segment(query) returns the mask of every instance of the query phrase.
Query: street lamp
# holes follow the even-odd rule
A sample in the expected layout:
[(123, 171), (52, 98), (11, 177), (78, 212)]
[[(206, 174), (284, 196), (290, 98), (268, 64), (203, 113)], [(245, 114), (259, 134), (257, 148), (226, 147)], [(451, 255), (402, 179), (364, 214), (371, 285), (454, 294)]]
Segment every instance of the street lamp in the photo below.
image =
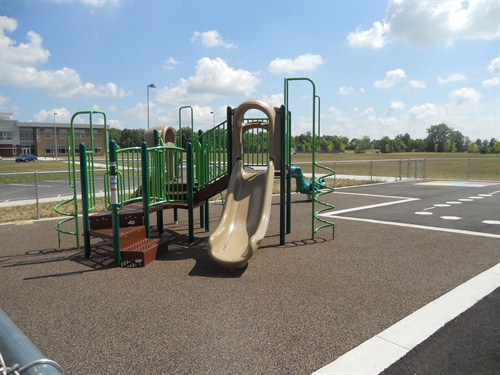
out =
[(53, 115), (54, 121), (54, 139), (55, 151), (54, 149), (56, 161), (58, 160), (58, 148), (57, 141), (56, 124), (56, 118), (57, 112), (54, 112), (54, 117)]
[(152, 88), (156, 88), (155, 84), (151, 83), (152, 84), (147, 85), (147, 127), (149, 130), (149, 89)]
[(215, 128), (216, 121), (215, 118), (215, 112), (212, 111), (209, 113), (213, 115), (213, 127)]

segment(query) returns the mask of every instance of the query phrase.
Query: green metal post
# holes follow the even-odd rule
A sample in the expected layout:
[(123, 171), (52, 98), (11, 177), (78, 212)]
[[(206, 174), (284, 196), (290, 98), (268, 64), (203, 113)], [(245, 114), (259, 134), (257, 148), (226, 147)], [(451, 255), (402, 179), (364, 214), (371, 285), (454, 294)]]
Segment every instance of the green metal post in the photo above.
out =
[(227, 166), (229, 178), (231, 176), (233, 164), (232, 155), (233, 140), (232, 139), (233, 126), (232, 123), (232, 108), (228, 106), (227, 109), (227, 139), (228, 145), (227, 149), (228, 161)]
[(115, 265), (117, 267), (121, 265), (121, 254), (120, 233), (119, 210), (118, 184), (117, 163), (117, 146), (115, 141), (111, 140), (109, 144), (110, 162), (110, 183), (111, 203), (112, 221), (113, 241), (113, 245)]
[(194, 206), (194, 198), (193, 189), (194, 181), (193, 160), (193, 156), (192, 143), (189, 142), (187, 145), (187, 190), (188, 210), (189, 242), (194, 242), (194, 220), (193, 216)]
[(146, 231), (146, 238), (150, 238), (150, 217), (149, 213), (150, 191), (150, 183), (149, 162), (147, 146), (147, 142), (143, 142), (141, 146), (142, 173), (143, 197), (143, 206), (144, 224)]
[[(289, 81), (308, 81), (312, 86), (312, 126), (313, 130), (312, 137), (312, 179), (313, 185), (316, 180), (315, 175), (315, 168), (316, 164), (315, 160), (316, 144), (316, 90), (314, 82), (308, 78), (285, 78), (285, 85), (284, 89), (285, 97), (285, 106), (288, 112), (289, 107), (288, 100), (288, 85)], [(316, 189), (313, 188), (311, 192), (312, 198), (312, 219), (311, 223), (312, 239), (316, 238), (315, 237), (315, 203)]]
[(286, 188), (286, 169), (285, 150), (286, 146), (285, 131), (284, 126), (285, 128), (286, 121), (284, 121), (285, 113), (285, 107), (281, 105), (280, 112), (281, 116), (280, 131), (281, 142), (280, 155), (280, 214), (280, 245), (285, 245), (285, 221), (289, 222), (288, 221), (286, 215), (286, 196), (285, 192)]
[[(291, 180), (292, 180), (290, 171), (291, 163), (291, 112), (288, 111), (288, 114), (289, 122), (287, 123), (284, 118), (282, 119), (283, 123), (286, 128), (286, 132), (285, 136), (287, 145), (285, 150), (286, 154), (287, 161), (285, 167), (287, 172), (286, 191), (287, 198), (286, 205), (286, 216), (287, 220), (286, 233), (289, 234), (291, 233)], [(284, 111), (287, 111), (285, 108)]]
[(83, 226), (84, 248), (84, 253), (86, 258), (91, 256), (90, 236), (89, 232), (90, 230), (89, 207), (89, 192), (88, 179), (86, 147), (85, 143), (81, 143), (79, 146), (80, 166), (81, 193), (82, 201), (82, 216)]

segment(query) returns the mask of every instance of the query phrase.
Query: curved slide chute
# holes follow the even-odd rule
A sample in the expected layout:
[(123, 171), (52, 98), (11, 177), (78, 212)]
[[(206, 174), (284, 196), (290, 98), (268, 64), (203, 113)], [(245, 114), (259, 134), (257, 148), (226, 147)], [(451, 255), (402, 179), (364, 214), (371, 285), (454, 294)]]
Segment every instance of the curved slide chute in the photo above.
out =
[[(224, 267), (231, 268), (239, 268), (244, 266), (257, 249), (260, 243), (265, 236), (269, 222), (275, 171), (274, 137), (275, 109), (261, 100), (249, 100), (240, 105), (234, 112), (233, 131), (233, 167), (227, 191), (226, 200), (221, 220), (218, 227), (209, 238), (208, 249), (210, 257)], [(266, 170), (253, 170), (244, 166), (243, 157), (243, 132), (254, 127), (267, 129), (269, 137), (269, 159)], [(266, 114), (268, 119), (268, 123), (245, 123), (244, 114), (251, 109), (259, 110)]]
[(266, 171), (249, 171), (244, 168), (242, 159), (238, 159), (233, 169), (227, 192), (226, 201), (222, 217), (219, 225), (209, 239), (209, 255), (222, 266), (232, 268), (243, 267), (257, 249), (260, 243), (265, 236), (269, 222), (274, 178), (274, 162), (270, 160)]

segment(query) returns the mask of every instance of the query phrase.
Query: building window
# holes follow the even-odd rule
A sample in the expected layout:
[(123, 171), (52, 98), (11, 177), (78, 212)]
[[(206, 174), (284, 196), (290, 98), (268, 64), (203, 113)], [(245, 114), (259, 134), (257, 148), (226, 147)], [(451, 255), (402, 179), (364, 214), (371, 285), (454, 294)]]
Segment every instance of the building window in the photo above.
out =
[(20, 140), (23, 141), (34, 141), (34, 134), (33, 130), (29, 129), (20, 129)]
[(67, 129), (59, 129), (59, 138), (62, 139), (67, 139)]
[(84, 131), (86, 130), (75, 130), (75, 138), (78, 139), (85, 139), (86, 132)]
[(94, 140), (98, 138), (99, 136), (99, 131), (97, 130), (93, 130), (93, 138)]
[(65, 145), (59, 145), (58, 148), (58, 154), (68, 154), (68, 147)]
[(100, 155), (102, 152), (102, 147), (98, 146), (95, 146), (94, 149), (94, 153), (98, 155)]
[(12, 132), (6, 131), (0, 131), (0, 140), (12, 140)]
[(52, 129), (44, 129), (44, 135), (45, 139), (51, 139), (53, 137), (53, 133)]
[(54, 146), (52, 145), (46, 145), (45, 148), (45, 155), (53, 155), (54, 153)]

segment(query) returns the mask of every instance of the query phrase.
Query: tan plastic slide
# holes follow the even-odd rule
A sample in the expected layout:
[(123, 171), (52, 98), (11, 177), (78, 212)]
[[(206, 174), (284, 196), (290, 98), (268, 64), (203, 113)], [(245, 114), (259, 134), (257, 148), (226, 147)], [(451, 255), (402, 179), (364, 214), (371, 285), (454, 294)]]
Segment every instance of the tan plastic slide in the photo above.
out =
[(256, 250), (266, 233), (269, 221), (271, 206), (274, 176), (274, 162), (270, 160), (266, 171), (251, 171), (243, 169), (243, 160), (239, 158), (233, 169), (227, 192), (226, 202), (219, 226), (209, 238), (209, 256), (224, 267), (233, 268), (243, 267)]
[[(219, 226), (209, 238), (208, 250), (210, 257), (224, 267), (231, 268), (239, 268), (244, 266), (256, 250), (266, 233), (269, 221), (275, 170), (275, 131), (276, 109), (260, 99), (253, 99), (244, 102), (234, 111), (233, 124), (233, 167), (227, 191), (226, 201)], [(246, 131), (256, 127), (267, 130), (269, 138), (269, 160), (266, 170), (245, 169), (243, 161), (243, 135)], [(245, 113), (250, 110), (259, 110), (267, 116), (267, 122), (245, 122)]]

